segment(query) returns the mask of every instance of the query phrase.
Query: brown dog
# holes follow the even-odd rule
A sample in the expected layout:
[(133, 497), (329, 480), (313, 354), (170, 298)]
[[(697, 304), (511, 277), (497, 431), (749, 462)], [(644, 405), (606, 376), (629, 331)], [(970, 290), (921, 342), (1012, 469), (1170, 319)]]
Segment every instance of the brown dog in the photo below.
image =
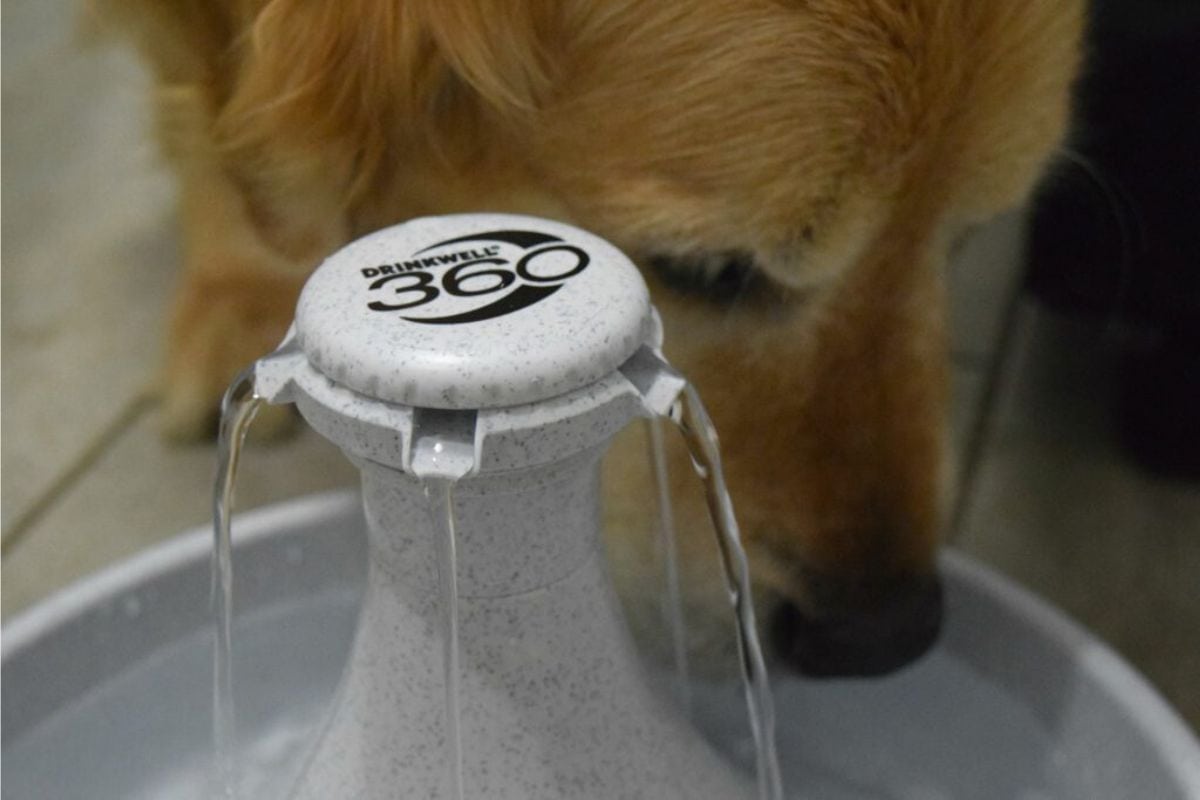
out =
[[(607, 237), (647, 266), (674, 362), (696, 379), (721, 431), (730, 478), (758, 582), (783, 601), (782, 629), (799, 639), (796, 661), (812, 672), (874, 672), (897, 665), (926, 645), (936, 627), (938, 590), (932, 576), (942, 494), (946, 372), (940, 268), (948, 243), (963, 228), (1023, 199), (1063, 135), (1081, 25), (1079, 0), (100, 0), (102, 13), (132, 29), (157, 74), (159, 136), (182, 181), (185, 270), (170, 333), (164, 414), (171, 432), (189, 437), (205, 432), (220, 392), (235, 370), (275, 345), (290, 320), (299, 287), (317, 261), (354, 236), (418, 215), (477, 210), (513, 211), (565, 219)], [(705, 533), (697, 510), (682, 509), (685, 555)], [(632, 525), (634, 487), (623, 484), (615, 518)]]

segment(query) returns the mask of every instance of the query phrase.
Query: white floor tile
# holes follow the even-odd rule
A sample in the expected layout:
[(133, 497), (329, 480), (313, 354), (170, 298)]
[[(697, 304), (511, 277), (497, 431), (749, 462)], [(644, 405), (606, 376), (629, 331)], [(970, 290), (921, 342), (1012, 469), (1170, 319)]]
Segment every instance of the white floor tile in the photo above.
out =
[[(163, 445), (153, 413), (147, 414), (98, 461), (92, 470), (22, 537), (4, 558), (2, 588), (3, 612), (6, 617), (84, 575), (193, 526), (209, 523), (216, 450), (212, 445), (184, 447)], [(357, 473), (333, 446), (306, 428), (297, 437), (279, 444), (249, 443), (244, 454), (237, 489), (236, 508), (246, 509), (321, 490), (357, 484)]]
[(7, 537), (13, 521), (22, 517), (152, 380), (161, 347), (161, 313), (173, 279), (176, 256), (170, 215), (172, 190), (146, 134), (145, 76), (124, 49), (83, 45), (75, 34), (78, 3), (6, 2), (3, 32), (3, 293), (2, 297), (3, 475), (2, 529)]

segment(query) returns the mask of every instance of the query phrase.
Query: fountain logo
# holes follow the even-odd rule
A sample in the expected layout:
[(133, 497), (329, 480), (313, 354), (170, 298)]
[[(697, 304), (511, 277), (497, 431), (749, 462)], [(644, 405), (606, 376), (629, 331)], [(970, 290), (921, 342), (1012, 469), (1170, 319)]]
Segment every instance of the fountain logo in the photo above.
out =
[[(487, 320), (510, 314), (533, 305), (554, 294), (570, 279), (584, 271), (590, 262), (588, 253), (556, 236), (529, 230), (498, 230), (445, 240), (414, 252), (409, 260), (361, 269), (361, 275), (370, 281), (369, 292), (386, 294), (388, 298), (368, 301), (368, 309), (380, 312), (406, 311), (434, 304), (449, 313), (433, 316), (402, 316), (408, 322), (436, 325), (462, 324)], [(475, 305), (471, 298), (493, 298), (481, 305)], [(510, 290), (495, 299), (491, 296)]]

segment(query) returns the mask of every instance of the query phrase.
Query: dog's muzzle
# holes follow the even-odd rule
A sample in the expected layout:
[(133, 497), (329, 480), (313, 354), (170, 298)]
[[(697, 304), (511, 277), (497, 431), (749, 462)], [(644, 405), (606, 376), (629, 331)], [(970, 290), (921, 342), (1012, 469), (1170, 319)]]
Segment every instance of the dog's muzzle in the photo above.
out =
[(935, 574), (889, 582), (888, 589), (879, 593), (880, 601), (830, 607), (823, 604), (821, 614), (810, 613), (787, 601), (776, 610), (771, 621), (771, 635), (774, 648), (783, 661), (803, 675), (814, 677), (868, 677), (885, 675), (912, 663), (926, 653), (937, 640), (943, 618), (943, 593), (941, 583)]

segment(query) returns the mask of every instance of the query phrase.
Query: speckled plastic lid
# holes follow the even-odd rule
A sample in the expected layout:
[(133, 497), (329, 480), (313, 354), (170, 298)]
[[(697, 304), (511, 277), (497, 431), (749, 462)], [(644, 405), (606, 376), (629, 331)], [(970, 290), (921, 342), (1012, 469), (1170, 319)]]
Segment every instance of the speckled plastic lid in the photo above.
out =
[(299, 301), (296, 318), (297, 339), (311, 365), (333, 381), (373, 399), (413, 406), (448, 409), (482, 409), (536, 402), (583, 387), (615, 371), (651, 334), (653, 326), (649, 294), (637, 269), (625, 255), (603, 239), (571, 226), (532, 217), (502, 214), (469, 214), (415, 219), (359, 239), (328, 258), (309, 279)]

